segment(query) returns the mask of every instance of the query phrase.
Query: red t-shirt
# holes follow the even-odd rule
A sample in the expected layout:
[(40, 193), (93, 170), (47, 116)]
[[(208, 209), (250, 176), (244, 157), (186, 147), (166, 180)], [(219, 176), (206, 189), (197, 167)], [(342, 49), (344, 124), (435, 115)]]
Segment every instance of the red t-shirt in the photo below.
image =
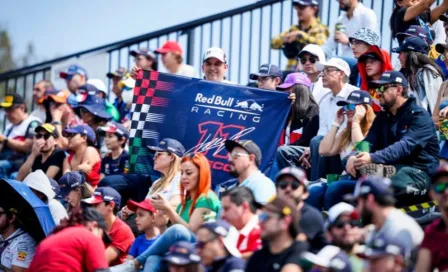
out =
[(67, 228), (55, 234), (51, 235), (41, 242), (37, 248), (32, 262), (28, 270), (38, 272), (42, 271), (49, 272), (63, 271), (70, 272), (70, 271), (77, 272), (81, 271), (86, 272), (95, 271), (99, 269), (104, 269), (109, 267), (105, 255), (105, 247), (103, 241), (83, 226), (76, 226)]
[(424, 238), (421, 244), (420, 248), (424, 248), (428, 249), (431, 253), (431, 265), (433, 269), (438, 268), (440, 272), (448, 268), (448, 234), (446, 230), (447, 227), (442, 219), (439, 218), (433, 222), (425, 228), (425, 233)]
[(129, 226), (117, 217), (113, 224), (109, 233), (110, 239), (111, 237), (112, 243), (108, 246), (112, 246), (118, 249), (120, 252), (119, 258), (111, 264), (111, 266), (116, 265), (123, 263), (127, 256), (127, 254), (131, 247), (133, 243), (135, 238)]
[(236, 246), (238, 250), (242, 253), (253, 252), (261, 249), (262, 242), (260, 237), (261, 231), (258, 222), (258, 216), (253, 216), (251, 220), (240, 230), (239, 230), (237, 234), (238, 238), (236, 238)]

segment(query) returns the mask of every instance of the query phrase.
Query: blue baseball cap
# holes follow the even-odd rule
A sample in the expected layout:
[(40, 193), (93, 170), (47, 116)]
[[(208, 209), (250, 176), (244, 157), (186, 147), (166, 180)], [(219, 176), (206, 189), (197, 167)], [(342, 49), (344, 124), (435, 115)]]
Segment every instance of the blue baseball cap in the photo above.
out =
[(106, 132), (113, 133), (114, 133), (123, 137), (127, 139), (129, 138), (129, 133), (127, 129), (120, 123), (114, 122), (116, 121), (112, 121), (110, 122), (109, 122), (104, 126), (98, 128), (98, 132), (100, 136), (106, 135), (105, 134)]
[(366, 104), (371, 105), (372, 103), (372, 98), (368, 92), (367, 91), (359, 90), (355, 90), (349, 95), (345, 101), (339, 101), (337, 102), (337, 106), (343, 106), (349, 104), (356, 104), (354, 105)]
[(429, 44), (433, 43), (432, 42), (432, 40), (430, 38), (430, 34), (426, 28), (419, 25), (412, 25), (405, 31), (407, 32), (400, 32), (396, 34), (396, 37), (400, 39), (400, 38), (404, 40), (405, 39), (409, 37), (416, 36), (421, 38)]
[(228, 252), (233, 256), (237, 257), (241, 257), (241, 254), (234, 243), (229, 235), (230, 229), (231, 229), (231, 225), (227, 222), (223, 220), (219, 219), (218, 220), (204, 223), (198, 228), (204, 228), (208, 230), (218, 236), (223, 238), (223, 240), (222, 241)]
[(108, 120), (112, 119), (112, 117), (106, 110), (106, 101), (102, 98), (98, 97), (95, 95), (87, 95), (86, 99), (81, 103), (78, 104), (74, 109), (75, 113), (80, 116), (81, 116), (81, 110), (82, 108), (86, 110), (95, 116)]
[(97, 204), (103, 202), (109, 202), (113, 201), (116, 205), (120, 206), (121, 202), (121, 196), (116, 190), (111, 187), (98, 187), (93, 194), (93, 196), (89, 198), (81, 200), (85, 203), (93, 205), (93, 204)]
[(429, 47), (427, 43), (421, 38), (417, 36), (412, 36), (407, 38), (406, 38), (402, 44), (398, 47), (392, 49), (392, 52), (397, 53), (399, 53), (405, 51), (409, 51), (421, 53), (427, 55), (429, 51)]
[(59, 180), (59, 185), (61, 189), (60, 193), (60, 197), (65, 198), (71, 190), (79, 186), (80, 186), (86, 182), (85, 176), (78, 171), (72, 171), (63, 175)]
[(403, 239), (399, 239), (394, 236), (389, 234), (381, 233), (376, 237), (372, 240), (370, 244), (367, 244), (362, 252), (357, 253), (357, 256), (364, 259), (376, 259), (385, 256), (403, 256), (407, 261), (409, 258), (411, 253), (411, 249), (407, 248), (409, 247)]
[(56, 195), (56, 198), (59, 198), (61, 190), (60, 186), (57, 181), (49, 177), (48, 177), (52, 189)]
[(161, 140), (158, 146), (147, 146), (149, 149), (155, 152), (167, 152), (172, 153), (180, 157), (183, 157), (186, 151), (183, 145), (178, 141), (174, 139), (169, 138), (165, 138)]
[(252, 80), (256, 80), (260, 77), (277, 77), (282, 78), (283, 76), (283, 74), (281, 70), (278, 66), (271, 64), (262, 64), (264, 65), (260, 66), (259, 71), (258, 73), (254, 73), (250, 74), (249, 78)]
[(115, 72), (110, 72), (105, 75), (109, 78), (123, 78), (127, 73), (127, 69), (123, 67), (119, 67)]
[(87, 138), (92, 144), (95, 143), (96, 139), (96, 136), (94, 131), (90, 126), (86, 125), (78, 125), (73, 127), (64, 129), (63, 131), (63, 135), (70, 134), (76, 134), (78, 133), (87, 136)]
[(319, 4), (320, 3), (316, 0), (293, 0), (293, 5), (306, 6), (318, 6)]
[(397, 71), (387, 71), (385, 72), (384, 72), (379, 80), (374, 80), (369, 82), (369, 87), (373, 88), (377, 88), (388, 84), (399, 84), (406, 88), (407, 86), (408, 88), (408, 82), (406, 78), (401, 72)]
[(195, 244), (184, 241), (179, 241), (169, 248), (169, 252), (167, 254), (163, 259), (165, 261), (171, 264), (182, 266), (190, 264), (195, 264), (200, 263), (201, 259), (196, 253)]
[(348, 198), (353, 200), (359, 197), (364, 196), (371, 194), (377, 199), (394, 198), (394, 193), (391, 185), (391, 181), (390, 179), (377, 176), (368, 176), (359, 180), (356, 184), (353, 195)]
[(84, 85), (79, 87), (77, 93), (77, 101), (80, 103), (84, 102), (87, 98), (89, 95), (94, 96), (99, 92), (99, 90), (96, 86), (87, 83), (87, 84)]
[(74, 75), (78, 74), (83, 76), (86, 78), (88, 77), (85, 69), (78, 65), (74, 64), (75, 65), (70, 65), (65, 72), (60, 72), (60, 77), (64, 79), (66, 79)]

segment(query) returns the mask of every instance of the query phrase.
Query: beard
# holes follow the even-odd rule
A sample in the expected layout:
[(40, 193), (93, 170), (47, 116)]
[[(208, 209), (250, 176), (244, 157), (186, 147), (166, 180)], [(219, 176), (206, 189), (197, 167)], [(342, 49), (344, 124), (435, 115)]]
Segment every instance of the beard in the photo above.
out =
[(373, 223), (373, 212), (369, 210), (365, 207), (364, 208), (361, 213), (361, 217), (363, 225), (365, 226), (369, 225)]
[(340, 10), (347, 12), (351, 7), (351, 4), (347, 3), (348, 4), (340, 4)]
[(394, 98), (390, 101), (389, 101), (384, 100), (383, 104), (382, 102), (381, 105), (384, 109), (385, 110), (390, 110), (396, 103), (396, 99), (397, 101), (396, 97)]
[(230, 170), (229, 173), (232, 177), (237, 178), (241, 175), (237, 172), (237, 171), (235, 168), (234, 170)]
[(352, 252), (353, 249), (355, 244), (354, 242), (349, 242), (343, 241), (342, 239), (340, 240), (333, 240), (331, 244), (342, 249), (344, 251), (348, 253)]

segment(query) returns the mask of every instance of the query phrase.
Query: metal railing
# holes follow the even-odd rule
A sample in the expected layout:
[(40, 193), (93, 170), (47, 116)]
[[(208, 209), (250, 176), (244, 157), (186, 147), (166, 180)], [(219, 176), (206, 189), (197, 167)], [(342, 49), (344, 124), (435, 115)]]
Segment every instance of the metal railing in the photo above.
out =
[[(39, 80), (49, 78), (52, 65), (71, 58), (106, 52), (109, 57), (109, 70), (112, 71), (121, 66), (129, 68), (133, 65), (128, 51), (141, 47), (146, 47), (153, 50), (169, 39), (176, 39), (184, 48), (184, 58), (187, 63), (197, 68), (199, 74), (201, 74), (202, 52), (207, 48), (213, 46), (222, 47), (227, 53), (229, 65), (228, 80), (244, 84), (248, 82), (248, 75), (257, 70), (262, 63), (272, 63), (284, 67), (286, 63), (286, 59), (280, 50), (270, 50), (270, 39), (297, 22), (297, 17), (290, 1), (280, 0), (264, 0), (249, 5), (170, 27), (132, 38), (116, 42), (22, 68), (0, 74), (0, 90), (22, 94), (31, 108), (32, 106), (32, 86)], [(364, 0), (363, 4), (376, 12), (378, 20), (378, 30), (381, 34), (383, 48), (389, 49), (393, 46), (388, 22), (393, 9), (393, 0)], [(340, 13), (337, 0), (320, 0), (320, 16), (324, 24), (329, 25), (330, 31)], [(0, 93), (1, 98), (5, 93)], [(159, 70), (164, 71), (163, 67)]]

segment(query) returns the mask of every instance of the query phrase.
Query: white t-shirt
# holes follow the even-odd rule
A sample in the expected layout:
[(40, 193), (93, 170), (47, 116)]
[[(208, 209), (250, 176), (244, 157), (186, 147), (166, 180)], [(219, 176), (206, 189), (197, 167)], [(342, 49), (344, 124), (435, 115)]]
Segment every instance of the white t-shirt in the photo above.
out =
[[(0, 271), (4, 271), (1, 266), (8, 268), (6, 269), (11, 269), (12, 266), (16, 266), (26, 268), (30, 265), (35, 253), (36, 244), (34, 240), (30, 235), (19, 228), (10, 237), (18, 236), (10, 240), (6, 239), (8, 244), (1, 255), (0, 260)], [(0, 241), (4, 241), (3, 240), (0, 236)]]
[(48, 206), (50, 210), (50, 212), (56, 225), (59, 225), (61, 220), (65, 218), (68, 218), (68, 215), (66, 210), (62, 204), (57, 200), (56, 199), (52, 199), (48, 202)]
[(197, 74), (196, 71), (194, 67), (186, 64), (181, 64), (178, 71), (177, 70), (176, 75), (179, 75), (187, 77), (192, 77), (197, 78)]
[[(179, 171), (174, 177), (166, 188), (164, 188), (160, 191), (155, 193), (156, 194), (161, 194), (165, 199), (169, 200), (174, 196), (180, 195), (181, 194), (180, 189), (180, 183), (181, 175)], [(145, 198), (151, 198), (152, 194), (151, 195), (152, 189), (159, 181), (160, 183), (160, 179), (159, 178), (158, 180), (154, 181), (152, 185), (149, 190), (148, 194)]]

